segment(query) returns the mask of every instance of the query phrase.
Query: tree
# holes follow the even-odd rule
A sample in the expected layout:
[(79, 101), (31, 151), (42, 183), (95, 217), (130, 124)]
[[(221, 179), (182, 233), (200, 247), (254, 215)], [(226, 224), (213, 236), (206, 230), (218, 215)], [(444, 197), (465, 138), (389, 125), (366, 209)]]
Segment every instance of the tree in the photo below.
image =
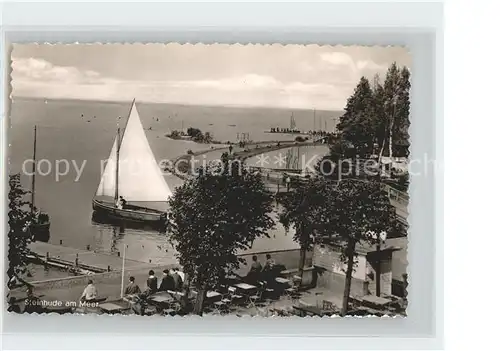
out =
[(293, 226), (296, 230), (293, 238), (300, 246), (299, 276), (302, 278), (305, 264), (306, 252), (311, 249), (314, 242), (314, 236), (317, 224), (322, 223), (317, 221), (319, 214), (318, 210), (325, 206), (325, 193), (328, 183), (319, 178), (315, 178), (307, 182), (302, 182), (290, 192), (285, 195), (281, 202), (283, 209), (279, 216), (280, 221), (284, 226), (287, 231)]
[(410, 124), (409, 118), (410, 106), (410, 90), (411, 86), (410, 79), (410, 73), (408, 68), (405, 66), (399, 70), (399, 75), (397, 95), (398, 96), (397, 101), (396, 110), (392, 133), (393, 137), (393, 155), (407, 157), (409, 154), (409, 132), (408, 132)]
[(329, 146), (329, 152), (319, 160), (315, 166), (315, 172), (321, 177), (330, 179), (339, 180), (345, 177), (351, 177), (355, 174), (350, 163), (345, 161), (356, 159), (356, 150), (351, 143), (343, 139), (337, 139)]
[(396, 218), (395, 210), (391, 205), (388, 197), (383, 188), (383, 184), (377, 181), (362, 181), (351, 179), (347, 179), (338, 183), (338, 185), (330, 184), (329, 189), (324, 192), (327, 196), (325, 200), (325, 205), (315, 212), (316, 222), (322, 224), (317, 226), (317, 235), (325, 238), (332, 239), (342, 246), (341, 260), (347, 265), (342, 311), (342, 316), (347, 313), (352, 277), (356, 255), (356, 245), (362, 242), (367, 242), (373, 244), (379, 243), (379, 238), (370, 234), (377, 233), (377, 237), (382, 232), (391, 233), (402, 229)]
[(9, 241), (9, 246), (8, 257), (9, 263), (8, 272), (9, 281), (16, 279), (23, 282), (21, 275), (25, 274), (27, 270), (27, 256), (29, 252), (28, 245), (32, 240), (30, 227), (32, 222), (32, 215), (29, 206), (32, 203), (23, 199), (30, 192), (22, 188), (20, 180), (20, 174), (14, 175), (9, 175), (9, 211), (8, 215), (9, 231), (8, 235)]
[(369, 81), (363, 76), (356, 87), (352, 96), (348, 98), (346, 105), (344, 114), (340, 117), (339, 123), (337, 127), (343, 139), (353, 144), (358, 154), (363, 157), (370, 153), (373, 147), (374, 124), (373, 117), (374, 113), (373, 94)]
[(410, 72), (406, 66), (399, 68), (394, 62), (389, 68), (386, 75), (383, 87), (379, 86), (374, 86), (374, 100), (376, 112), (376, 139), (380, 147), (379, 154), (379, 158), (384, 154), (390, 156), (408, 156), (409, 138), (408, 127), (409, 129), (410, 89)]
[(195, 305), (195, 313), (202, 315), (204, 297), (208, 289), (216, 287), (231, 272), (238, 268), (243, 261), (237, 257), (237, 253), (250, 247), (255, 239), (262, 236), (268, 236), (267, 231), (275, 226), (271, 214), (273, 209), (271, 196), (266, 190), (260, 175), (251, 173), (242, 167), (239, 162), (234, 163), (227, 160), (198, 170), (196, 177), (190, 179), (177, 189), (169, 201), (170, 207), (169, 217), (171, 233), (170, 239), (177, 252), (177, 258), (198, 293)]

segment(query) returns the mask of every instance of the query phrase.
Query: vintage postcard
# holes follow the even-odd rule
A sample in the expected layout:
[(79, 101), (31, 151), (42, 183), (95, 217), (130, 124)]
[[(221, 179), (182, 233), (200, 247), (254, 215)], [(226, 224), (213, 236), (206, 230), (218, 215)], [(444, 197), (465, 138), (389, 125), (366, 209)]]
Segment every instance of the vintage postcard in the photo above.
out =
[(407, 297), (408, 189), (411, 171), (409, 129), (411, 57), (407, 48), (362, 46), (175, 44), (110, 44), (82, 45), (17, 44), (12, 47), (9, 147), (8, 311), (13, 313), (108, 314), (173, 316), (177, 315), (290, 316), (406, 316)]

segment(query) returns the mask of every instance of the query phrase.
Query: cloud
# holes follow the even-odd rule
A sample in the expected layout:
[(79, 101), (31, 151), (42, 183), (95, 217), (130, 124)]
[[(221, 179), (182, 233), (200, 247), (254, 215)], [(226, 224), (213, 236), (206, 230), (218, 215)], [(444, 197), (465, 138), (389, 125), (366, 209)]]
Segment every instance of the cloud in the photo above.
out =
[(389, 65), (383, 64), (378, 64), (371, 60), (361, 60), (363, 59), (356, 60), (350, 55), (346, 53), (340, 52), (332, 52), (328, 53), (323, 53), (319, 56), (321, 60), (329, 65), (331, 69), (343, 70), (347, 67), (350, 71), (352, 77), (358, 79), (363, 75), (372, 75), (375, 73), (384, 73), (387, 69)]
[(13, 72), (12, 76), (14, 80), (27, 81), (52, 82), (57, 82), (69, 84), (81, 83), (92, 84), (96, 84), (100, 83), (100, 73), (90, 70), (79, 70), (78, 68), (70, 66), (56, 66), (45, 60), (37, 58), (21, 58), (13, 60), (12, 65)]
[(313, 61), (300, 61), (297, 65), (297, 69), (308, 74), (283, 81), (269, 74), (243, 73), (209, 79), (182, 79), (146, 80), (120, 79), (106, 76), (97, 71), (81, 69), (74, 66), (59, 66), (40, 58), (14, 58), (12, 65), (12, 77), (13, 95), (49, 98), (69, 98), (89, 100), (129, 100), (136, 98), (141, 101), (192, 104), (264, 106), (292, 108), (342, 109), (347, 99), (360, 76), (369, 70), (372, 74), (386, 69), (383, 65), (379, 65), (370, 60), (354, 60), (350, 55), (340, 52), (331, 52), (318, 55), (323, 65), (315, 65)]

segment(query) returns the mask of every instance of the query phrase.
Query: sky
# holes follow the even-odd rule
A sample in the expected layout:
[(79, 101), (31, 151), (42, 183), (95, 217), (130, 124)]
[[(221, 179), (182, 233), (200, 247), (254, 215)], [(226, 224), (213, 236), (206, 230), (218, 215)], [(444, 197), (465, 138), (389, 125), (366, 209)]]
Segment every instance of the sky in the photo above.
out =
[(91, 100), (129, 101), (135, 98), (139, 101), (201, 105), (213, 105), (338, 110), (343, 110), (347, 98), (351, 95), (360, 78), (364, 76), (371, 80), (377, 73), (383, 78), (388, 67), (393, 62), (411, 69), (411, 58), (406, 48), (397, 47), (273, 45), (173, 44), (74, 44), (69, 45), (31, 44), (15, 44), (12, 53), (12, 95), (21, 97), (60, 98)]

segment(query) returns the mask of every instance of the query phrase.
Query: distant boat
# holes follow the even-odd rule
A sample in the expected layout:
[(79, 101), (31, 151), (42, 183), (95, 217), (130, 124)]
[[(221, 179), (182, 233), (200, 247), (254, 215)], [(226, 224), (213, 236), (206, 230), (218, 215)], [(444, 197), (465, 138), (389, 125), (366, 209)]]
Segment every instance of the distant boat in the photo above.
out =
[(236, 126), (235, 124), (231, 124), (227, 126), (233, 127), (237, 127)]
[[(93, 208), (98, 214), (113, 219), (129, 220), (152, 224), (159, 223), (165, 219), (166, 211), (153, 208), (147, 204), (158, 203), (166, 205), (172, 193), (165, 180), (152, 152), (137, 110), (134, 99), (132, 103), (124, 131), (121, 137), (119, 128), (97, 190), (93, 200)], [(120, 195), (128, 202), (125, 208), (119, 208), (117, 205)], [(127, 169), (126, 165), (136, 165), (131, 169)], [(134, 203), (141, 203), (135, 206)]]
[(213, 124), (214, 123), (210, 123), (209, 126), (212, 126)]

